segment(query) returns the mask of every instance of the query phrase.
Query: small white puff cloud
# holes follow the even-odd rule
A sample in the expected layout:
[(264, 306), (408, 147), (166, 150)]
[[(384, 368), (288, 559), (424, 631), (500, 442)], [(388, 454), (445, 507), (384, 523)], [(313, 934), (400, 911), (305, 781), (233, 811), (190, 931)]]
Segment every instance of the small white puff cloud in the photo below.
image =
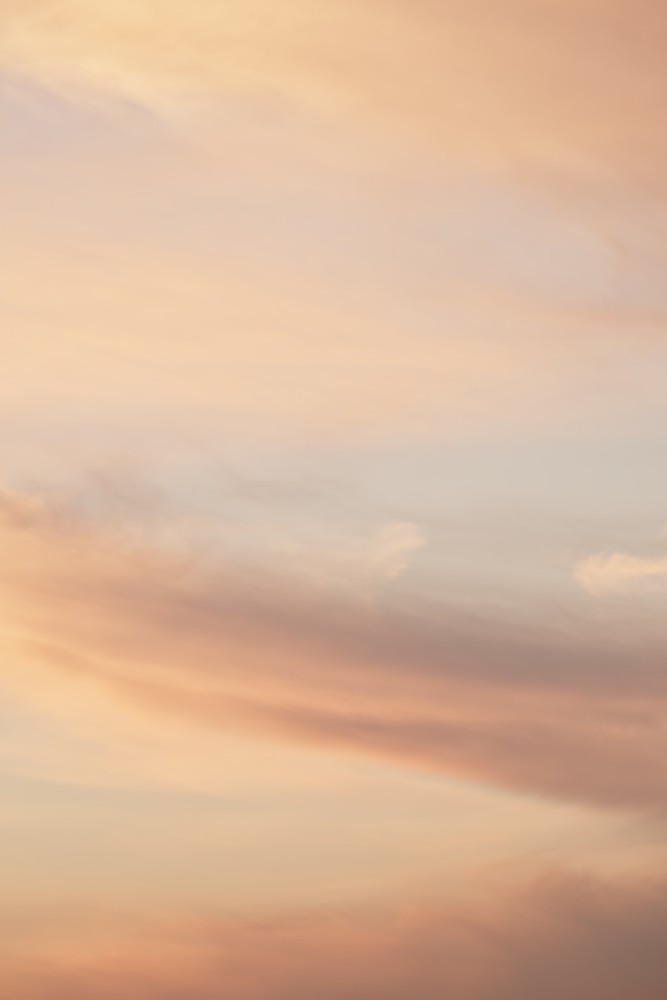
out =
[(574, 570), (575, 579), (592, 595), (597, 596), (612, 593), (619, 593), (634, 590), (667, 586), (667, 555), (655, 557), (639, 557), (621, 552), (595, 554), (577, 563)]

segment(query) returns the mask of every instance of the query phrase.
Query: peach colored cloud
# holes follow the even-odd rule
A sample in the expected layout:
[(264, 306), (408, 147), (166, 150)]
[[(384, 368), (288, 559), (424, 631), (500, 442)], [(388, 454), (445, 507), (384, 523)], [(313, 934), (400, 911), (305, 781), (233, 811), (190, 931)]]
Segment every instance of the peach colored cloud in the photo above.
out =
[(659, 876), (631, 884), (592, 879), (581, 874), (553, 871), (527, 887), (511, 891), (477, 887), (467, 905), (412, 900), (376, 910), (316, 911), (241, 919), (163, 915), (159, 917), (64, 913), (54, 915), (4, 912), (0, 986), (12, 1000), (156, 1000), (213, 1000), (230, 995), (239, 1000), (404, 1000), (410, 995), (428, 1000), (576, 1000), (662, 1000), (667, 986), (664, 928), (667, 917), (667, 890)]
[(573, 573), (578, 582), (595, 597), (607, 594), (660, 589), (667, 583), (667, 556), (642, 557), (620, 552), (595, 554), (577, 562)]
[[(9, 420), (38, 427), (75, 426), (68, 439), (90, 437), (93, 449), (169, 446), (175, 433), (206, 448), (220, 447), (221, 437), (266, 437), (322, 443), (422, 437), (449, 439), (487, 433), (525, 435), (664, 416), (664, 312), (660, 223), (650, 198), (638, 201), (632, 186), (605, 185), (601, 206), (588, 188), (564, 208), (549, 192), (493, 175), (388, 165), (389, 158), (335, 135), (336, 154), (315, 155), (303, 135), (287, 124), (255, 146), (237, 120), (225, 130), (224, 157), (198, 157), (166, 131), (119, 115), (85, 118), (46, 149), (48, 178), (34, 149), (10, 140), (0, 206), (8, 238), (0, 252), (0, 266), (9, 279), (0, 308), (0, 326), (9, 333), (4, 351), (0, 405)], [(68, 31), (66, 4), (54, 19), (27, 21), (25, 31)], [(628, 230), (641, 233), (625, 258), (620, 251)], [(92, 5), (82, 4), (71, 30), (84, 26)], [(643, 272), (647, 256), (652, 258), (650, 281)]]
[(453, 607), (370, 608), (350, 595), (310, 587), (289, 565), (198, 560), (186, 550), (160, 548), (81, 521), (75, 511), (60, 510), (15, 496), (4, 501), (2, 592), (7, 652), (2, 667), (2, 681), (44, 701), (74, 699), (85, 712), (87, 690), (102, 690), (109, 699), (174, 725), (179, 720), (228, 732), (237, 729), (367, 755), (392, 758), (426, 769), (465, 776), (509, 788), (595, 804), (645, 809), (665, 805), (666, 746), (662, 720), (667, 689), (661, 645), (634, 639), (622, 645), (580, 632), (558, 634), (539, 621), (525, 628), (455, 611)]
[[(503, 422), (517, 423), (517, 403), (539, 396), (531, 387), (543, 370), (539, 352), (487, 341), (466, 343), (447, 333), (436, 343), (393, 328), (391, 322), (333, 304), (331, 292), (286, 278), (284, 285), (262, 265), (257, 273), (223, 259), (224, 275), (209, 263), (203, 267), (190, 260), (165, 261), (107, 253), (103, 268), (63, 256), (55, 266), (51, 253), (15, 252), (7, 267), (13, 276), (10, 297), (3, 308), (7, 328), (16, 332), (6, 356), (8, 377), (0, 395), (11, 412), (38, 414), (46, 407), (74, 412), (95, 410), (95, 423), (132, 421), (139, 438), (146, 419), (145, 398), (150, 398), (150, 411), (180, 426), (206, 428), (217, 422), (251, 435), (344, 439), (402, 433), (455, 433), (488, 422), (490, 412), (504, 411)], [(30, 308), (30, 322), (26, 323), (26, 304), (33, 300), (35, 282), (41, 287), (39, 304)], [(551, 391), (542, 384), (540, 399)], [(195, 329), (195, 338), (183, 333)], [(35, 356), (43, 360), (36, 370)]]
[(359, 122), (367, 128), (389, 128), (446, 151), (508, 166), (521, 162), (584, 172), (609, 164), (658, 180), (666, 151), (661, 127), (667, 84), (662, 53), (665, 19), (661, 6), (648, 0), (610, 4), (596, 0), (532, 3), (527, 0), (502, 0), (496, 4), (389, 0), (287, 0), (279, 5), (266, 0), (231, 0), (222, 6), (201, 0), (169, 0), (158, 7), (146, 0), (9, 0), (0, 14), (0, 57), (5, 66), (57, 85), (76, 86), (138, 98), (161, 107), (173, 100), (205, 97), (267, 107), (274, 116), (290, 106)]
[[(332, 287), (300, 279), (265, 260), (238, 265), (223, 252), (218, 266), (186, 256), (101, 250), (86, 260), (83, 247), (73, 254), (53, 243), (28, 250), (18, 238), (4, 256), (11, 282), (0, 310), (3, 326), (12, 333), (5, 351), (0, 401), (7, 420), (26, 428), (22, 457), (16, 433), (2, 446), (21, 463), (32, 441), (61, 426), (61, 446), (75, 453), (171, 451), (191, 442), (208, 454), (221, 452), (227, 439), (304, 441), (316, 444), (423, 438), (448, 440), (488, 435), (523, 436), (651, 418), (665, 409), (661, 375), (665, 339), (632, 325), (633, 357), (628, 361), (627, 330), (603, 335), (599, 322), (570, 314), (554, 321), (559, 336), (535, 336), (551, 314), (548, 303), (528, 307), (483, 287), (476, 299), (467, 292), (414, 317), (409, 326), (390, 317), (392, 307), (406, 309), (405, 300), (374, 292), (356, 308)], [(456, 271), (442, 277), (443, 297), (456, 285)], [(438, 323), (437, 336), (422, 333), (419, 323)], [(573, 351), (569, 336), (582, 334)], [(68, 233), (64, 222), (55, 232)]]

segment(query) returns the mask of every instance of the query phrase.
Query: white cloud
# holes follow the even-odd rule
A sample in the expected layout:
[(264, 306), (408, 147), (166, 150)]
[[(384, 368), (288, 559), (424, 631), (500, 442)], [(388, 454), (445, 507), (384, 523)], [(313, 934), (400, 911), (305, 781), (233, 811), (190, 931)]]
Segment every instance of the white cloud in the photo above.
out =
[(417, 525), (411, 522), (395, 522), (387, 525), (374, 534), (370, 541), (368, 548), (368, 565), (372, 573), (376, 577), (384, 579), (396, 579), (404, 573), (408, 566), (411, 554), (424, 546), (426, 541), (425, 537)]
[(291, 574), (306, 578), (308, 585), (319, 591), (338, 591), (367, 598), (375, 594), (385, 585), (400, 578), (407, 569), (412, 555), (426, 544), (425, 536), (417, 524), (410, 522), (390, 522), (380, 526), (367, 535), (353, 535), (338, 533), (325, 537), (285, 538), (280, 549), (283, 559), (287, 556)]
[(577, 563), (574, 570), (575, 579), (590, 593), (595, 596), (601, 596), (608, 593), (617, 593), (633, 590), (667, 586), (667, 555), (652, 557), (640, 557), (621, 552), (595, 554)]

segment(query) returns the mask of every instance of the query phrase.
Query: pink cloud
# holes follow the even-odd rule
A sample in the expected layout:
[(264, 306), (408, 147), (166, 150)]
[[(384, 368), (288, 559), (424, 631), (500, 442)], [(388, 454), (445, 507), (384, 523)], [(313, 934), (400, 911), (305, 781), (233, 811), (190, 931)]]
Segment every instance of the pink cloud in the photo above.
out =
[(236, 918), (94, 914), (22, 915), (5, 912), (0, 985), (12, 1000), (212, 1000), (233, 995), (238, 1000), (404, 1000), (407, 995), (429, 1000), (552, 1000), (662, 1000), (667, 988), (664, 929), (667, 918), (667, 892), (660, 878), (631, 883), (602, 881), (578, 874), (551, 871), (530, 886), (507, 891), (477, 887), (466, 905), (413, 900), (386, 907), (266, 915), (247, 919)]
[(602, 805), (643, 809), (665, 806), (667, 744), (661, 723), (666, 695), (661, 646), (635, 638), (629, 647), (575, 631), (556, 633), (539, 621), (529, 630), (444, 606), (384, 612), (340, 591), (313, 590), (289, 572), (289, 564), (272, 566), (193, 562), (186, 552), (137, 542), (76, 516), (16, 498), (5, 501), (3, 592), (5, 615), (15, 637), (24, 636), (1, 670), (5, 683), (25, 687), (27, 697), (37, 697), (45, 682), (13, 666), (17, 656), (32, 668), (62, 677), (55, 696), (66, 700), (69, 689), (84, 699), (91, 684), (113, 704), (130, 706), (168, 725), (183, 723), (223, 730), (236, 728), (359, 754), (392, 758), (425, 769), (474, 778), (512, 789)]

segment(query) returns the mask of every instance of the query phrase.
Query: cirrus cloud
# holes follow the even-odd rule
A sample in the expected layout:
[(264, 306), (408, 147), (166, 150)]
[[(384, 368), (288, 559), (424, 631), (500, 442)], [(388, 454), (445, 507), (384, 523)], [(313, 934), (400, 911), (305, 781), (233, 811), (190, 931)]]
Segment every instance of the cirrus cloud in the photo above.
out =
[(357, 590), (312, 585), (312, 578), (289, 556), (270, 565), (258, 558), (226, 560), (224, 550), (204, 560), (180, 546), (143, 542), (80, 516), (15, 496), (4, 502), (2, 594), (5, 610), (3, 681), (44, 706), (72, 698), (85, 714), (86, 689), (103, 691), (112, 705), (124, 706), (170, 725), (187, 724), (225, 733), (238, 730), (342, 752), (400, 761), (420, 769), (461, 776), (515, 790), (608, 807), (661, 810), (667, 803), (666, 741), (662, 721), (667, 691), (662, 645), (645, 644), (637, 667), (639, 644), (617, 646), (586, 634), (553, 632), (540, 620), (524, 627), (446, 604), (381, 602), (370, 609)]

